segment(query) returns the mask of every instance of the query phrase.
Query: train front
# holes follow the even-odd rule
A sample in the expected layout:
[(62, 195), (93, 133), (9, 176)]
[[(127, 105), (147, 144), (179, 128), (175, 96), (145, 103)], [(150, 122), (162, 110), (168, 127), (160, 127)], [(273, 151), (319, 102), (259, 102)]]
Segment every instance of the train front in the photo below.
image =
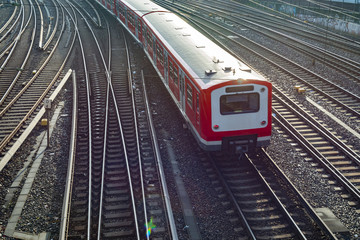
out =
[(258, 147), (265, 147), (270, 144), (271, 130), (271, 84), (260, 75), (241, 63), (237, 67), (222, 66), (221, 71), (214, 75), (209, 82), (211, 86), (205, 91), (204, 101), (204, 105), (211, 106), (211, 108), (205, 108), (205, 113), (208, 124), (202, 129), (207, 134), (207, 150), (220, 150), (239, 153), (250, 151)]

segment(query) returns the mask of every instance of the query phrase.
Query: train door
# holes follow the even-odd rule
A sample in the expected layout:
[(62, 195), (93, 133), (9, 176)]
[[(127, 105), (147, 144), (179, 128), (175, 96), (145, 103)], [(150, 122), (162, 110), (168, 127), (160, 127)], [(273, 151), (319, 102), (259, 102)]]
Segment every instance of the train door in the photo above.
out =
[(181, 108), (185, 113), (186, 108), (185, 107), (186, 100), (185, 102), (185, 74), (180, 68), (180, 104)]

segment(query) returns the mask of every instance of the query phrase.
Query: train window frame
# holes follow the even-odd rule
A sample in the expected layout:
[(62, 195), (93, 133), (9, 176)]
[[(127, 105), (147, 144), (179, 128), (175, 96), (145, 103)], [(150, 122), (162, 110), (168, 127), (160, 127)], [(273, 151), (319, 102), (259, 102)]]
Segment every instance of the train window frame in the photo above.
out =
[(174, 63), (173, 67), (174, 65), (173, 78), (174, 83), (177, 87), (179, 84), (179, 69), (175, 62)]
[(169, 57), (168, 60), (169, 76), (172, 80), (177, 87), (178, 85), (178, 68), (176, 64), (172, 59), (173, 58)]
[(135, 20), (133, 15), (130, 11), (127, 15), (128, 21), (131, 25), (135, 27), (136, 25), (135, 24)]
[(164, 66), (164, 50), (162, 46), (158, 43), (157, 42), (156, 47), (157, 57), (161, 65)]
[[(251, 93), (244, 93), (228, 94), (220, 96), (219, 103), (220, 111), (221, 115), (231, 115), (236, 114), (253, 113), (258, 112), (260, 109), (260, 97), (259, 93), (253, 92)], [(237, 109), (234, 105), (229, 103), (236, 103), (235, 99), (239, 100), (244, 99), (242, 98), (247, 97), (247, 101), (242, 101), (240, 102), (248, 103), (247, 107), (243, 104), (241, 105), (243, 109), (242, 108), (241, 110), (239, 105)], [(249, 99), (250, 95), (255, 97), (251, 97), (253, 99)], [(253, 106), (249, 106), (250, 101)], [(228, 101), (231, 100), (231, 102)], [(236, 101), (239, 102), (241, 101)]]
[(125, 16), (125, 7), (120, 3), (118, 3), (118, 10), (119, 14), (121, 14), (124, 18)]
[(150, 30), (148, 28), (146, 32), (146, 37), (147, 45), (150, 46), (151, 50), (153, 47), (153, 36)]
[(193, 90), (192, 86), (188, 83), (186, 85), (186, 94), (187, 102), (191, 108), (192, 110), (193, 108)]

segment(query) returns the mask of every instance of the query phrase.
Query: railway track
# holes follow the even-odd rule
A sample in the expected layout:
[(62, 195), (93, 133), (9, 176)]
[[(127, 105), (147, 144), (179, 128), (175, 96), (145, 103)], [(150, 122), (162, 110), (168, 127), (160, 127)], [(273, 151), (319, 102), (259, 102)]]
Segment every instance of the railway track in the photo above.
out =
[(355, 152), (340, 139), (319, 123), (304, 110), (300, 104), (294, 103), (290, 107), (289, 104), (290, 100), (284, 95), (275, 89), (273, 103), (273, 111), (275, 115), (274, 119), (277, 124), (281, 123), (285, 128), (289, 136), (296, 136), (297, 142), (301, 145), (305, 152), (308, 152), (315, 162), (320, 165), (324, 169), (323, 171), (331, 175), (341, 185), (340, 189), (345, 188), (347, 193), (345, 196), (354, 207), (359, 208), (360, 184), (360, 156)]
[[(335, 235), (331, 232), (297, 190), (291, 187), (291, 184), (279, 169), (269, 165), (267, 162), (272, 162), (270, 157), (263, 152), (259, 154), (251, 156), (244, 155), (240, 158), (236, 156), (226, 156), (221, 154), (211, 155), (211, 163), (209, 162), (207, 168), (207, 172), (212, 175), (213, 182), (216, 183), (215, 189), (221, 188), (233, 205), (235, 210), (228, 210), (230, 217), (234, 222), (237, 217), (242, 226), (235, 230), (239, 232), (241, 238), (260, 239), (264, 238), (283, 239), (306, 239), (310, 237), (336, 239)], [(311, 224), (313, 221), (317, 222), (317, 227)]]
[[(30, 122), (30, 121), (41, 108), (44, 99), (54, 90), (54, 86), (61, 78), (65, 76), (65, 65), (70, 55), (73, 46), (68, 46), (66, 36), (71, 36), (70, 32), (64, 33), (65, 25), (65, 15), (64, 11), (59, 15), (61, 26), (56, 28), (54, 35), (48, 45), (52, 48), (50, 52), (46, 52), (35, 49), (35, 43), (39, 41), (39, 35), (35, 26), (40, 23), (35, 21), (36, 17), (30, 14), (34, 15), (36, 11), (33, 5), (30, 3), (23, 6), (28, 8), (23, 14), (27, 13), (22, 31), (27, 32), (31, 38), (26, 38), (21, 37), (21, 41), (14, 51), (15, 53), (8, 60), (4, 69), (0, 74), (0, 77), (7, 80), (0, 82), (5, 85), (3, 89), (7, 89), (3, 93), (0, 104), (0, 119), (2, 127), (0, 130), (0, 150), (3, 157), (6, 152), (14, 143)], [(13, 69), (17, 64), (23, 67), (20, 69)], [(32, 38), (30, 47), (25, 47), (26, 45)], [(18, 54), (23, 54), (20, 58), (23, 63), (19, 62)], [(24, 55), (22, 47), (27, 49)]]
[[(91, 30), (92, 33), (79, 33), (82, 39), (91, 37), (95, 42), (87, 41), (83, 43), (84, 69), (89, 69), (77, 75), (80, 79), (79, 94), (79, 106), (80, 112), (78, 120), (77, 150), (75, 162), (75, 172), (68, 235), (68, 239), (77, 239), (81, 237), (103, 239), (117, 238), (136, 239), (143, 239), (151, 237), (166, 238), (176, 238), (176, 230), (173, 223), (170, 203), (162, 197), (167, 195), (164, 179), (160, 178), (157, 159), (154, 148), (153, 137), (149, 128), (149, 121), (146, 114), (141, 79), (135, 84), (136, 77), (131, 76), (133, 70), (130, 66), (136, 65), (134, 61), (127, 60), (129, 53), (126, 46), (125, 36), (119, 31), (115, 34), (110, 34), (110, 25), (109, 20), (101, 20), (107, 27), (103, 29)], [(94, 49), (96, 44), (99, 54), (86, 54), (89, 48)], [(103, 41), (107, 35), (107, 42), (97, 42), (98, 34)], [(111, 26), (119, 25), (112, 19)], [(91, 29), (91, 25), (86, 21), (86, 28)], [(79, 22), (80, 29), (84, 29), (83, 23)], [(81, 15), (82, 19), (86, 19), (85, 15)]]
[[(2, 4), (1, 7), (9, 11), (1, 11), (4, 12), (0, 21), (0, 27), (1, 25), (0, 32), (0, 45), (1, 49), (5, 49), (4, 48), (7, 44), (4, 42), (9, 42), (9, 40), (5, 41), (8, 36), (8, 35), (12, 34), (12, 39), (15, 35), (12, 31), (16, 26), (17, 22), (18, 22), (21, 15), (22, 7), (21, 9), (18, 5), (12, 6), (14, 5), (6, 5)], [(3, 54), (2, 52), (1, 55)]]
[(301, 39), (307, 42), (322, 46), (322, 48), (333, 48), (340, 49), (347, 53), (352, 53), (356, 56), (360, 48), (359, 42), (348, 37), (340, 35), (332, 31), (286, 16), (281, 15), (277, 15), (273, 12), (271, 13), (254, 8), (248, 5), (229, 1), (227, 4), (222, 4), (212, 1), (202, 2), (201, 7), (199, 3), (194, 3), (190, 5), (198, 11), (202, 12), (206, 15), (211, 13), (227, 23), (236, 25), (240, 23), (240, 25), (263, 34), (271, 32), (274, 34), (286, 33), (282, 36), (289, 39), (287, 41), (293, 41), (296, 39)]

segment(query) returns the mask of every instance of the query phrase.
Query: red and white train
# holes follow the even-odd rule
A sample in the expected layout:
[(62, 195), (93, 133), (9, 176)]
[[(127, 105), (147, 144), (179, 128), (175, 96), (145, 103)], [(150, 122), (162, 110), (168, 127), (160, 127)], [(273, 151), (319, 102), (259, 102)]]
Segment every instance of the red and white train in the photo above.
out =
[(248, 150), (254, 147), (261, 147), (270, 145), (271, 129), (271, 84), (260, 75), (211, 41), (176, 15), (148, 0), (98, 0), (99, 4), (115, 15), (133, 37), (142, 45), (144, 50), (185, 119), (199, 144), (204, 150), (227, 150), (239, 152)]

